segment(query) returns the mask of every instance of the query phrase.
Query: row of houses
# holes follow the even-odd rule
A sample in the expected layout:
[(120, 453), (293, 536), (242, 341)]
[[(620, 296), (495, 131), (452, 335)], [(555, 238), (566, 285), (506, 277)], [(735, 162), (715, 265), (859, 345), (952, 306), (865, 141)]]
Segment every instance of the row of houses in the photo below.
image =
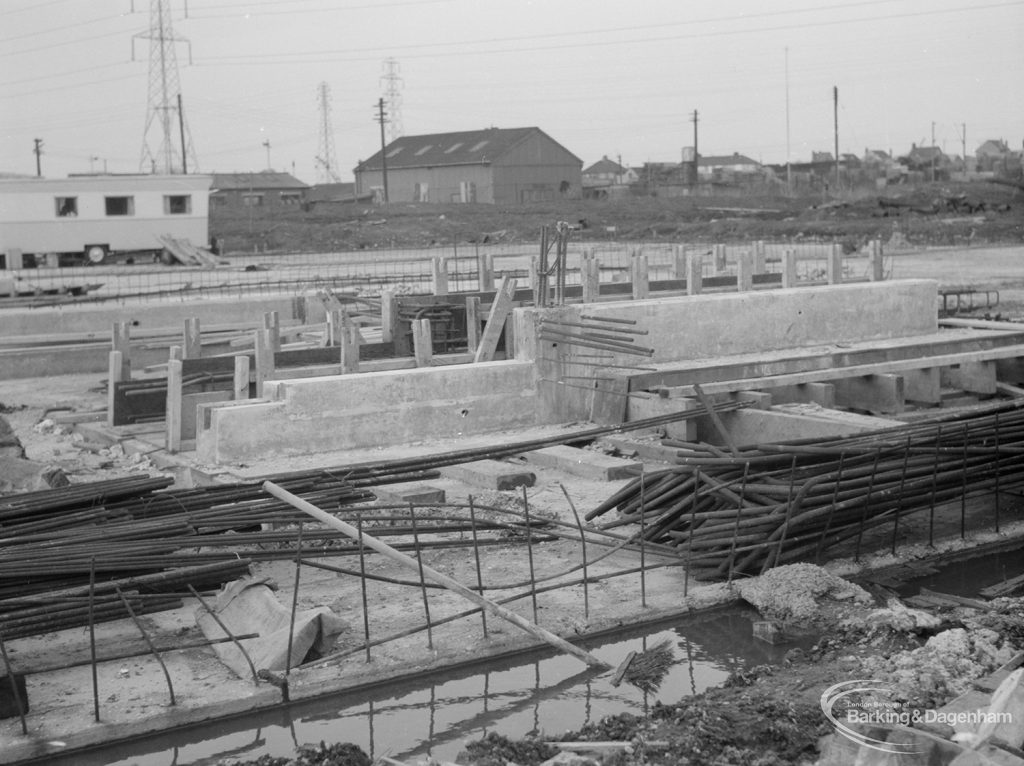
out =
[(606, 156), (585, 169), (581, 159), (537, 127), (503, 129), (494, 127), (481, 130), (399, 137), (354, 168), (354, 182), (309, 187), (288, 173), (269, 171), (250, 173), (213, 174), (212, 209), (299, 206), (308, 209), (327, 204), (357, 200), (397, 202), (519, 204), (629, 193), (639, 187), (728, 184), (784, 179), (828, 182), (838, 165), (847, 180), (887, 184), (916, 173), (937, 179), (949, 178), (953, 173), (1020, 173), (1022, 152), (1011, 149), (1005, 140), (987, 140), (978, 148), (972, 163), (947, 155), (937, 147), (913, 147), (906, 155), (897, 157), (890, 152), (865, 149), (863, 156), (843, 153), (837, 162), (830, 152), (813, 152), (811, 161), (769, 166), (742, 154), (698, 156), (695, 164), (693, 149), (684, 150), (680, 163), (648, 163), (633, 168)]

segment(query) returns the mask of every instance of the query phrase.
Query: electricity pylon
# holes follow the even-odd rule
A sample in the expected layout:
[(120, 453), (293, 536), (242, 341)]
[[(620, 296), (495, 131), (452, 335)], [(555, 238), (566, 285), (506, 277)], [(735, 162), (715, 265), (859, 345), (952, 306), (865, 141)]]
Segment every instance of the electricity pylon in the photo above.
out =
[(140, 164), (140, 172), (185, 173), (198, 170), (198, 164), (190, 133), (184, 117), (175, 45), (180, 42), (188, 44), (188, 40), (174, 32), (167, 0), (150, 0), (150, 25), (148, 31), (133, 35), (133, 55), (135, 38), (150, 40), (148, 100)]
[(318, 151), (315, 159), (317, 170), (316, 177), (318, 183), (339, 183), (340, 179), (337, 169), (337, 165), (333, 129), (331, 121), (331, 97), (329, 85), (325, 82), (321, 82), (318, 89), (318, 101), (320, 114)]
[(382, 72), (380, 83), (384, 89), (384, 98), (390, 109), (389, 115), (390, 119), (387, 126), (388, 143), (402, 136), (404, 131), (402, 121), (402, 99), (401, 92), (404, 82), (400, 74), (400, 64), (393, 58), (387, 58), (382, 64)]

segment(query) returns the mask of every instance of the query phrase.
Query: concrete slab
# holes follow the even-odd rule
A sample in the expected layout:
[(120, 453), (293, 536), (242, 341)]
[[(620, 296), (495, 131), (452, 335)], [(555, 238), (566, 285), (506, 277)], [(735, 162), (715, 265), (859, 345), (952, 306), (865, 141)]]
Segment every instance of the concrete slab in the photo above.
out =
[(643, 465), (641, 461), (623, 459), (597, 452), (564, 445), (560, 445), (523, 453), (523, 458), (530, 464), (545, 467), (554, 468), (574, 476), (605, 481), (630, 478), (638, 473)]
[(443, 488), (438, 487), (420, 482), (407, 482), (374, 487), (373, 491), (378, 501), (388, 504), (398, 504), (407, 505), (411, 503), (417, 505), (423, 505), (435, 503), (444, 503), (446, 499), (446, 494)]
[(524, 486), (529, 487), (533, 486), (536, 480), (536, 475), (531, 471), (497, 460), (482, 460), (440, 468), (441, 476), (460, 481), (465, 484), (490, 490), (509, 490)]

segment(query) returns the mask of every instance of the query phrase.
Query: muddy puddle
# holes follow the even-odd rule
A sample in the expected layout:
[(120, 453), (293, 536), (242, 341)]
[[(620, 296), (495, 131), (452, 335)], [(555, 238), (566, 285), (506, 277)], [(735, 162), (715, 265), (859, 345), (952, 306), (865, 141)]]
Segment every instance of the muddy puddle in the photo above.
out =
[(948, 594), (966, 597), (978, 597), (983, 589), (996, 585), (1008, 579), (1024, 574), (1024, 547), (1012, 550), (981, 555), (936, 567), (936, 571), (907, 581), (897, 589), (901, 596), (909, 596), (918, 594), (922, 588)]
[(440, 760), (454, 760), (467, 740), (478, 739), (493, 730), (512, 739), (536, 731), (555, 736), (618, 712), (641, 713), (658, 702), (670, 703), (724, 682), (732, 672), (762, 664), (780, 662), (788, 649), (813, 643), (813, 637), (799, 644), (774, 646), (753, 638), (752, 620), (759, 619), (754, 611), (731, 606), (644, 628), (623, 628), (586, 648), (616, 668), (630, 651), (643, 651), (668, 638), (676, 660), (656, 693), (646, 693), (628, 683), (612, 686), (612, 672), (598, 674), (571, 657), (538, 651), (469, 668), (439, 672), (412, 683), (390, 683), (356, 694), (337, 695), (125, 743), (99, 750), (69, 754), (50, 763), (81, 766), (198, 766), (231, 757), (250, 761), (263, 755), (292, 756), (297, 745), (322, 742), (355, 742), (374, 758), (384, 756), (407, 761), (431, 756)]

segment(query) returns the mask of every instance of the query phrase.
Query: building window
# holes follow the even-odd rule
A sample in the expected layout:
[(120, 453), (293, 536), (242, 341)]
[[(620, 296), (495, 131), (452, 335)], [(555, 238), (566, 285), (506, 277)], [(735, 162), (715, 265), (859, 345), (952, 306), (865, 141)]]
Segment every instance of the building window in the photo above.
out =
[(280, 200), (283, 205), (300, 205), (302, 201), (302, 196), (301, 192), (280, 192)]
[(227, 205), (228, 201), (227, 197), (224, 195), (215, 194), (209, 198), (212, 205), (216, 207), (223, 207)]
[(76, 217), (78, 213), (77, 206), (77, 197), (55, 197), (56, 216), (61, 217)]
[(164, 195), (164, 214), (169, 215), (186, 215), (192, 213), (191, 199), (191, 195)]
[(475, 152), (481, 150), (490, 140), (482, 140), (470, 148), (468, 152)]
[(456, 151), (463, 146), (463, 142), (458, 142), (449, 147), (446, 151), (445, 149), (445, 154), (450, 154)]
[(429, 184), (426, 182), (416, 182), (414, 185), (414, 202), (428, 202), (429, 190)]
[(430, 150), (433, 146), (428, 144), (422, 147), (416, 151), (415, 156), (420, 156), (424, 154)]
[(404, 147), (400, 146), (393, 149), (386, 154), (387, 158), (393, 158), (401, 152)]
[(130, 216), (134, 215), (134, 198), (130, 196), (119, 196), (115, 197), (105, 197), (105, 212), (107, 216)]
[(242, 204), (246, 207), (259, 207), (263, 206), (264, 195), (262, 194), (248, 193), (250, 194), (242, 194)]
[(459, 201), (463, 203), (471, 203), (476, 202), (476, 184), (472, 181), (461, 181), (460, 186)]

